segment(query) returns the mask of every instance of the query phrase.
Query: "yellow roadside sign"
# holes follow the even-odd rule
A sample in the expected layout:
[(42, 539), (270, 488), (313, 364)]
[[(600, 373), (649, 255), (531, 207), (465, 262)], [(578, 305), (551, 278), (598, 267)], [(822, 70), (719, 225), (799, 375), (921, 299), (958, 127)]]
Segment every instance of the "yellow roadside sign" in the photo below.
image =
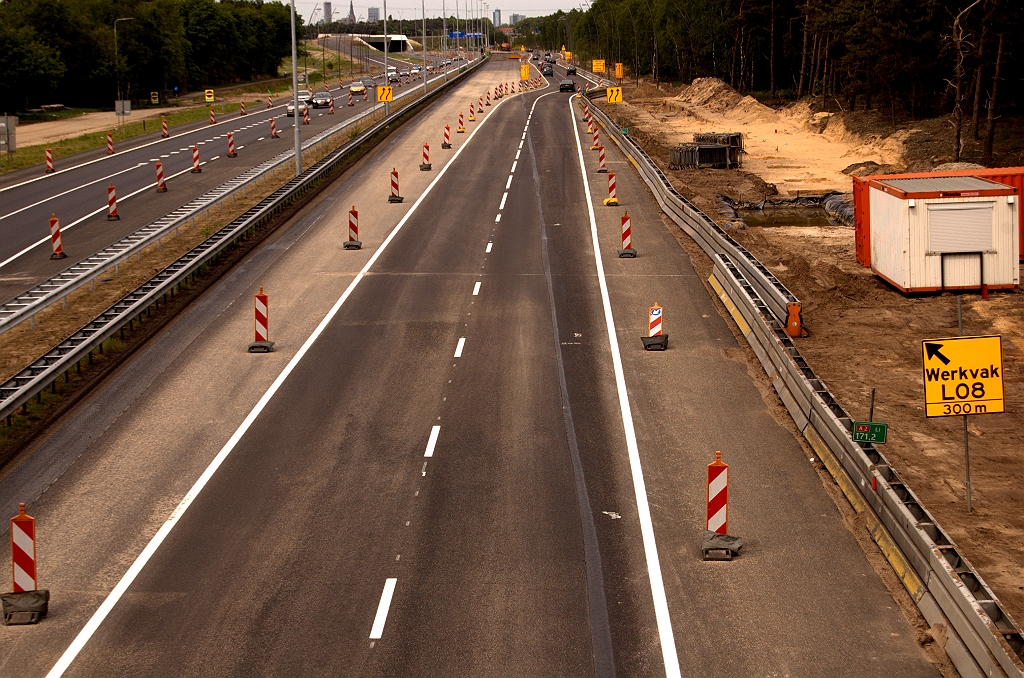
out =
[(615, 63), (614, 68), (615, 79), (623, 79), (623, 63)]
[(214, 89), (205, 89), (205, 103), (213, 103), (215, 99), (214, 93)]
[(564, 59), (567, 61), (571, 61), (572, 57), (572, 52), (570, 51), (565, 51), (564, 54)]
[(607, 103), (622, 103), (622, 87), (606, 87), (607, 95)]
[(151, 92), (150, 94), (150, 98), (151, 104), (159, 104), (160, 99), (159, 98), (159, 92)]
[(529, 64), (522, 64), (520, 67), (520, 74), (521, 80), (525, 81), (530, 79), (530, 75), (531, 69)]
[(376, 102), (393, 102), (393, 87), (389, 85), (381, 85), (376, 87)]
[(592, 61), (592, 71), (595, 73), (605, 73), (605, 60), (598, 60), (596, 59)]
[(1001, 353), (1001, 336), (962, 337), (924, 340), (922, 344), (926, 417), (939, 417), (1004, 412), (1004, 404)]

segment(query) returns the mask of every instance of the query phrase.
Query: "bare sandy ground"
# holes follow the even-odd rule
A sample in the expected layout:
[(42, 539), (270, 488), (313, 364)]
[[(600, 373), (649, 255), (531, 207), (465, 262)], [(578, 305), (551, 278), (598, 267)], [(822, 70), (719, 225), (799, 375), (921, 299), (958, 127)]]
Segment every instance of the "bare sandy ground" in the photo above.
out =
[[(48, 122), (42, 122), (18, 126), (18, 146), (26, 146), (46, 144), (91, 133), (112, 130), (118, 125), (117, 117), (113, 111), (87, 113), (71, 118)], [(155, 108), (135, 111), (129, 117), (129, 122), (137, 122), (161, 117), (182, 109), (176, 108)]]
[(812, 113), (806, 104), (775, 111), (749, 96), (742, 96), (717, 78), (704, 78), (696, 80), (675, 97), (653, 96), (645, 99), (644, 87), (635, 91), (629, 102), (646, 112), (652, 119), (640, 121), (647, 130), (659, 130), (659, 141), (668, 146), (691, 141), (693, 132), (742, 132), (745, 152), (742, 168), (775, 185), (781, 195), (794, 195), (798, 192), (818, 193), (831, 190), (850, 191), (851, 179), (841, 170), (855, 163), (872, 161), (882, 165), (902, 165), (904, 134), (900, 133), (884, 138), (880, 136), (866, 138), (848, 131), (839, 117), (824, 113)]

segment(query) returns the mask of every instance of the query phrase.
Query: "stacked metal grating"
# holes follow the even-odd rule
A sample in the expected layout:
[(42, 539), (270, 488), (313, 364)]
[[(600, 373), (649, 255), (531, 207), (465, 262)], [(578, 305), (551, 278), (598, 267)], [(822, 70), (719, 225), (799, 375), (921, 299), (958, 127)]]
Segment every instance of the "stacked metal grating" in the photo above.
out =
[(722, 169), (731, 167), (729, 146), (718, 144), (684, 143), (671, 148), (670, 157), (670, 169), (709, 168), (717, 168)]
[[(785, 299), (797, 300), (769, 271), (710, 219), (678, 194), (655, 163), (592, 102), (590, 109), (611, 140), (619, 146), (647, 184), (664, 211), (701, 246), (716, 265), (710, 281), (750, 345), (797, 426), (865, 522), (866, 527), (930, 626), (938, 631), (945, 651), (962, 677), (989, 676), (1024, 678), (1024, 633), (1003, 609), (999, 600), (929, 512), (874, 445), (852, 441), (852, 420), (803, 358), (786, 328)], [(603, 95), (600, 91), (591, 93), (594, 99)]]
[(693, 139), (694, 143), (701, 144), (714, 144), (727, 146), (729, 149), (729, 161), (731, 167), (739, 167), (742, 163), (743, 146), (742, 133), (732, 132), (718, 133), (711, 132), (707, 133), (693, 133)]

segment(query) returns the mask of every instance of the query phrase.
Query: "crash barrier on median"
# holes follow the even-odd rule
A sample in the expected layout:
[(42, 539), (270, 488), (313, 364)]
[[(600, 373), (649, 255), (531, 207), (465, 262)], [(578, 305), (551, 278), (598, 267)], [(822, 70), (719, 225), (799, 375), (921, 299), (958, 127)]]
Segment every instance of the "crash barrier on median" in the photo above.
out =
[[(401, 107), (394, 106), (391, 114), (375, 122), (349, 141), (310, 166), (148, 280), (49, 351), (0, 385), (0, 419), (8, 417), (74, 367), (115, 334), (131, 328), (152, 307), (158, 308), (166, 296), (173, 296), (176, 289), (195, 277), (228, 249), (249, 237), (296, 202), (303, 199), (317, 186), (340, 168), (345, 167), (388, 133), (415, 108), (428, 103), (445, 91), (458, 84), (486, 60), (482, 57), (470, 68), (464, 68), (458, 76), (450, 73), (448, 81), (435, 80), (438, 85), (424, 96), (419, 90), (411, 91)], [(100, 264), (90, 264), (91, 258), (66, 270), (74, 275), (75, 288), (89, 282), (88, 271), (94, 278), (129, 257), (125, 252), (142, 253), (142, 239), (151, 244), (219, 201), (281, 164), (294, 161), (294, 153), (286, 152), (244, 173), (115, 245), (125, 247), (113, 256), (104, 255), (110, 248), (93, 257), (100, 257)], [(302, 148), (309, 150), (366, 119), (372, 111), (357, 118), (337, 125), (310, 138)], [(2, 315), (4, 307), (0, 307), (0, 331), (10, 328), (3, 325), (11, 317)], [(199, 209), (189, 208), (198, 203)]]
[(798, 428), (830, 472), (856, 511), (866, 518), (866, 527), (939, 639), (945, 638), (945, 651), (962, 676), (1001, 676), (1024, 678), (1024, 633), (1004, 611), (995, 594), (959, 551), (955, 544), (873, 444), (853, 442), (852, 420), (805, 361), (793, 341), (792, 307), (798, 301), (749, 253), (675, 191), (647, 154), (619, 131), (603, 111), (593, 105), (591, 110), (651, 189), (663, 210), (706, 251), (714, 263), (714, 273), (709, 280), (758, 358)]

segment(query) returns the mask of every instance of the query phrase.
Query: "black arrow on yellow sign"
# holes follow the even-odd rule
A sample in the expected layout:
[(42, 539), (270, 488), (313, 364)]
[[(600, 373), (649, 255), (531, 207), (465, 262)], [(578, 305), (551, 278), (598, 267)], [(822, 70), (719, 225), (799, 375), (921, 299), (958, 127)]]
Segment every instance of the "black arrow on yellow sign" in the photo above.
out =
[(945, 355), (940, 352), (940, 350), (943, 346), (943, 344), (925, 342), (926, 355), (928, 359), (937, 358), (945, 365), (949, 365), (950, 361)]

